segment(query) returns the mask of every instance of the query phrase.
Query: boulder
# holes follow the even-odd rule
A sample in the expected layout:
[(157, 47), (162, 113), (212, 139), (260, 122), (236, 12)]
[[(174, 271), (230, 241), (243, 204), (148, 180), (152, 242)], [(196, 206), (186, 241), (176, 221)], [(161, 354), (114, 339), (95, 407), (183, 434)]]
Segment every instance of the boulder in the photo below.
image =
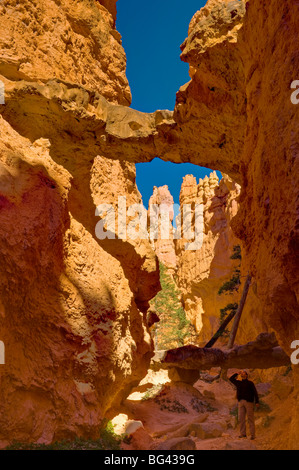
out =
[(210, 423), (206, 422), (200, 424), (194, 423), (191, 425), (190, 430), (191, 431), (195, 432), (196, 436), (202, 439), (206, 439), (220, 437), (222, 434), (224, 430), (225, 426), (219, 423)]
[(195, 442), (192, 439), (188, 438), (183, 438), (177, 437), (179, 438), (173, 438), (165, 441), (158, 445), (159, 446), (155, 449), (158, 450), (195, 450), (196, 448)]
[(257, 450), (257, 449), (256, 445), (252, 442), (245, 439), (241, 439), (243, 440), (238, 440), (230, 442), (226, 444), (223, 450)]

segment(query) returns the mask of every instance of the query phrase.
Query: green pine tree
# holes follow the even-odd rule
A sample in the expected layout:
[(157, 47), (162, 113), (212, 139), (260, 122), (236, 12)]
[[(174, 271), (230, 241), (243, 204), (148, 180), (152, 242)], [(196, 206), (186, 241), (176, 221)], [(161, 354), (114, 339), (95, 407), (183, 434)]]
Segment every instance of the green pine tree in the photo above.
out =
[(180, 297), (180, 293), (173, 279), (167, 272), (167, 268), (160, 262), (160, 278), (161, 290), (150, 303), (155, 309), (161, 321), (156, 324), (156, 349), (170, 349), (182, 346), (187, 342), (192, 340), (197, 336), (194, 327), (187, 319), (179, 297)]

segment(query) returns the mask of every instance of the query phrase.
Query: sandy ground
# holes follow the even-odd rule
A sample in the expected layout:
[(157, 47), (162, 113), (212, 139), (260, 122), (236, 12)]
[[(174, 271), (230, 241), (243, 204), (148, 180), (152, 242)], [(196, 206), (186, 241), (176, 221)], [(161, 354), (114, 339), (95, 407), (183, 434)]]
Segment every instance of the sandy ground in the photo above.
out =
[[(180, 382), (170, 382), (167, 371), (154, 372), (150, 371), (140, 384), (132, 393), (125, 402), (124, 412), (113, 419), (115, 430), (120, 434), (125, 433), (131, 436), (130, 443), (124, 445), (124, 449), (142, 449), (147, 450), (154, 449), (169, 439), (180, 437), (193, 440), (197, 450), (238, 450), (259, 450), (271, 448), (267, 434), (272, 421), (270, 407), (255, 412), (256, 430), (256, 440), (239, 438), (239, 428), (236, 415), (236, 391), (230, 382), (221, 378), (210, 383), (207, 381), (219, 372), (215, 370), (196, 382), (193, 386)], [(270, 391), (270, 383), (257, 383), (256, 385), (261, 399), (266, 401)], [(233, 374), (235, 370), (230, 370), (227, 375)]]

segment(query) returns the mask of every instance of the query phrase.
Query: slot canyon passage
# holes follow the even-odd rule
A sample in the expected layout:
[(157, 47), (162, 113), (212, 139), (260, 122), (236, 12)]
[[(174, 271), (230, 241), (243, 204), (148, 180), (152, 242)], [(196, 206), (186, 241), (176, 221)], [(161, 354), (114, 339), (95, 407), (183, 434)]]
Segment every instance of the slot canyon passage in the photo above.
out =
[[(5, 364), (0, 364), (0, 444), (3, 449), (14, 441), (47, 444), (65, 439), (97, 439), (103, 422), (124, 415), (143, 424), (124, 445), (126, 449), (177, 448), (220, 448), (299, 449), (299, 365), (290, 362), (292, 341), (299, 340), (298, 282), (298, 166), (299, 146), (298, 105), (291, 100), (291, 85), (299, 76), (298, 32), (299, 28), (299, 0), (208, 0), (205, 7), (194, 13), (186, 39), (181, 46), (181, 59), (189, 64), (190, 81), (177, 90), (175, 109), (144, 113), (130, 108), (131, 94), (126, 75), (126, 57), (116, 25), (116, 0), (2, 0), (0, 4), (0, 78), (5, 88), (5, 103), (0, 105), (0, 239), (0, 339), (5, 346)], [(127, 207), (142, 202), (136, 183), (135, 164), (157, 158), (176, 163), (188, 162), (222, 172), (220, 182), (214, 173), (200, 182), (190, 175), (184, 178), (179, 203), (204, 205), (204, 241), (199, 251), (184, 251), (184, 240), (122, 239), (116, 230), (115, 239), (96, 238), (97, 208), (101, 203), (117, 207), (118, 197), (125, 195)], [(248, 367), (265, 406), (256, 413), (257, 440), (238, 440), (234, 414), (235, 392), (223, 375), (214, 380), (222, 364), (222, 370)], [(153, 331), (163, 322), (152, 324), (151, 317), (164, 306), (160, 296), (166, 288), (174, 309), (184, 308), (190, 331), (179, 342), (168, 342), (165, 349), (174, 349), (167, 362), (155, 358)], [(228, 350), (222, 337), (204, 358), (198, 353), (219, 327), (220, 311), (229, 303), (239, 302), (247, 272), (251, 274), (251, 283), (233, 350)], [(239, 268), (241, 287), (229, 294), (219, 295), (219, 290)], [(172, 200), (167, 187), (154, 188), (151, 204)], [(241, 259), (231, 259), (236, 246), (241, 248)], [(186, 345), (189, 356), (180, 353), (182, 345)], [(215, 360), (215, 348), (221, 349)], [(245, 363), (235, 360), (245, 356)]]

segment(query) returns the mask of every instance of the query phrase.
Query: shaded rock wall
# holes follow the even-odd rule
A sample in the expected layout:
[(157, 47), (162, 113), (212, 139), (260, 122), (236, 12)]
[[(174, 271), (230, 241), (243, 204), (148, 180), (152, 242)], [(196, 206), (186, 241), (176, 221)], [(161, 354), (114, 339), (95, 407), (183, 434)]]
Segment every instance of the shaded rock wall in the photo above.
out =
[[(148, 242), (141, 240), (127, 242), (116, 238), (109, 240), (98, 240), (95, 235), (95, 228), (100, 219), (95, 214), (96, 207), (104, 202), (116, 207), (119, 195), (127, 197), (127, 205), (142, 202), (135, 183), (135, 165), (129, 162), (106, 159), (99, 150), (90, 155), (87, 144), (82, 146), (82, 158), (77, 159), (80, 138), (74, 138), (76, 118), (70, 119), (61, 112), (60, 119), (53, 106), (53, 92), (59, 104), (62, 89), (66, 92), (70, 110), (75, 108), (73, 89), (78, 90), (77, 105), (85, 97), (82, 85), (97, 92), (113, 103), (130, 104), (130, 92), (125, 74), (126, 61), (119, 34), (115, 29), (115, 1), (103, 2), (86, 0), (73, 3), (65, 1), (37, 2), (2, 2), (0, 9), (1, 78), (7, 89), (17, 87), (24, 79), (28, 82), (22, 92), (28, 107), (36, 115), (32, 120), (15, 99), (9, 110), (9, 99), (1, 107), (0, 146), (0, 244), (1, 248), (0, 289), (1, 309), (0, 338), (5, 343), (6, 363), (0, 369), (1, 378), (0, 441), (2, 446), (14, 439), (44, 442), (75, 436), (97, 437), (103, 417), (113, 415), (113, 410), (146, 373), (152, 353), (152, 345), (145, 318), (148, 302), (160, 288), (156, 258)], [(29, 87), (34, 82), (39, 86), (54, 78), (55, 82), (43, 103)]]
[[(202, 91), (207, 83), (210, 92), (212, 86), (217, 94), (227, 89), (230, 99), (235, 98), (234, 103), (243, 103), (240, 133), (236, 124), (232, 129), (231, 137), (239, 154), (238, 160), (239, 177), (235, 179), (241, 183), (240, 209), (231, 224), (235, 235), (242, 240), (244, 263), (244, 268), (252, 273), (256, 280), (255, 291), (262, 305), (262, 319), (269, 327), (274, 329), (281, 346), (291, 355), (290, 343), (299, 336), (298, 327), (298, 224), (297, 190), (298, 186), (298, 107), (291, 102), (291, 84), (298, 72), (299, 59), (296, 43), (298, 31), (298, 1), (286, 1), (282, 3), (277, 1), (221, 2), (210, 0), (203, 11), (196, 14), (190, 26), (188, 39), (183, 45), (182, 58), (190, 63), (192, 79), (183, 90), (183, 100), (179, 94), (176, 108), (181, 108), (181, 128), (190, 119), (188, 113), (191, 105), (196, 110), (202, 108)], [(292, 419), (290, 436), (283, 437), (286, 447), (296, 448), (296, 436), (299, 411), (297, 407)], [(231, 11), (232, 4), (242, 9), (242, 2), (246, 7), (246, 13), (236, 29), (233, 22), (239, 15), (238, 11)], [(214, 23), (217, 31), (211, 38), (202, 31)], [(295, 386), (294, 397), (298, 397), (298, 371), (294, 365)], [(229, 134), (225, 133), (223, 149), (230, 140)], [(236, 107), (230, 119), (238, 115), (240, 108)], [(225, 65), (225, 60), (230, 61), (230, 66), (222, 69), (221, 64)], [(228, 10), (232, 13), (233, 21), (227, 15)], [(221, 100), (222, 105), (227, 104), (228, 100)], [(233, 38), (229, 31), (235, 32)]]
[[(283, 345), (288, 348), (292, 340), (298, 336), (298, 270), (293, 268), (298, 261), (298, 208), (297, 193), (299, 172), (298, 167), (299, 146), (298, 107), (292, 103), (290, 85), (298, 71), (299, 57), (295, 46), (299, 6), (298, 2), (287, 1), (282, 4), (274, 1), (259, 3), (254, 1), (249, 3), (246, 19), (240, 40), (240, 47), (244, 55), (244, 66), (247, 101), (247, 122), (246, 135), (242, 157), (242, 189), (240, 211), (233, 224), (234, 232), (245, 241), (247, 264), (256, 275), (258, 282), (258, 294), (263, 304), (263, 314), (266, 320), (276, 331)], [(257, 41), (258, 33), (262, 29), (263, 33), (261, 38)]]
[[(230, 152), (230, 160), (238, 165), (238, 174), (235, 180), (241, 183), (240, 209), (233, 222), (234, 234), (242, 240), (248, 270), (255, 276), (257, 284), (256, 291), (263, 305), (263, 316), (266, 322), (284, 337), (284, 346), (289, 348), (290, 342), (297, 334), (298, 322), (298, 277), (294, 265), (298, 258), (297, 248), (298, 218), (296, 201), (298, 181), (298, 108), (290, 101), (291, 91), (290, 86), (297, 73), (298, 65), (298, 55), (295, 45), (297, 28), (298, 2), (285, 1), (282, 5), (275, 0), (260, 3), (256, 0), (242, 2), (209, 0), (205, 8), (196, 13), (191, 22), (188, 37), (182, 46), (182, 59), (190, 63), (191, 81), (178, 92), (174, 118), (188, 134), (191, 125), (203, 125), (202, 114), (203, 101), (207, 109), (216, 111), (212, 120), (210, 137), (217, 122), (217, 133), (222, 134), (217, 119), (223, 120), (229, 105), (235, 104), (235, 108), (230, 107), (226, 128), (231, 130), (231, 139), (228, 133), (219, 146), (221, 153), (232, 139), (235, 151)], [(219, 170), (225, 164), (226, 154), (224, 150), (222, 161), (219, 165)], [(213, 107), (212, 95), (218, 103), (218, 108)], [(240, 115), (239, 124), (234, 123)], [(226, 171), (232, 177), (234, 172)]]
[[(299, 5), (298, 1), (272, 2), (250, 1), (240, 43), (244, 59), (245, 82), (247, 98), (247, 124), (244, 151), (242, 155), (242, 185), (241, 208), (233, 227), (236, 234), (244, 240), (247, 261), (257, 280), (257, 293), (263, 305), (263, 318), (275, 331), (280, 343), (288, 354), (292, 352), (290, 348), (291, 342), (299, 337), (298, 297), (299, 291), (298, 262), (298, 241), (299, 129), (298, 123), (299, 108), (290, 101), (290, 84), (298, 76), (299, 58), (297, 45)], [(292, 410), (289, 436), (281, 436), (281, 441), (285, 441), (285, 448), (298, 448), (298, 430), (299, 414), (298, 397), (299, 373), (298, 366), (293, 365), (295, 388), (291, 399), (295, 399), (296, 406)], [(291, 402), (286, 408), (286, 413), (290, 415)]]

